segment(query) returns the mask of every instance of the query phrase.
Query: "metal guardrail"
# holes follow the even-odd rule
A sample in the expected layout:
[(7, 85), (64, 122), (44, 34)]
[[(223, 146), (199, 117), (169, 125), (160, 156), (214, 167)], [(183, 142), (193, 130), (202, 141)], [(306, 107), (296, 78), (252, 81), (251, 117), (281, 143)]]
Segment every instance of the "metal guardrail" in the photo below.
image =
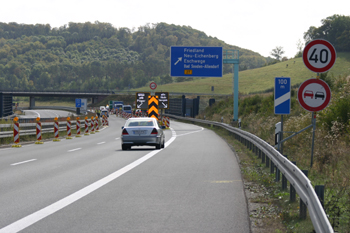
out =
[(236, 128), (224, 123), (222, 123), (204, 120), (189, 118), (166, 114), (168, 116), (172, 118), (181, 120), (185, 121), (189, 121), (193, 123), (198, 123), (217, 126), (227, 130), (239, 137), (244, 139), (255, 145), (255, 147), (271, 159), (275, 165), (282, 173), (293, 186), (301, 199), (306, 205), (309, 211), (309, 214), (315, 230), (316, 232), (325, 233), (333, 233), (334, 231), (318, 198), (314, 190), (310, 180), (306, 177), (302, 171), (272, 146), (263, 140), (256, 136), (250, 133), (240, 129)]

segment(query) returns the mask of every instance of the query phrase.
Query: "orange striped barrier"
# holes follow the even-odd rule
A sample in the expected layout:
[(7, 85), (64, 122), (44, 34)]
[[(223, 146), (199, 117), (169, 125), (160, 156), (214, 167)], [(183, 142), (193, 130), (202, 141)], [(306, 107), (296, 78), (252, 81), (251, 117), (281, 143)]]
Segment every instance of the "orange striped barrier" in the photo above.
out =
[(85, 117), (85, 134), (84, 135), (88, 136), (89, 134), (89, 128), (88, 121), (88, 117)]
[(58, 119), (56, 116), (54, 119), (54, 135), (55, 139), (52, 141), (60, 141), (59, 136), (59, 124)]
[(72, 139), (71, 134), (71, 124), (70, 117), (67, 117), (67, 135), (66, 139)]
[(78, 116), (76, 119), (76, 133), (77, 133), (76, 137), (81, 137), (81, 136), (80, 133), (81, 135), (80, 128), (80, 119)]
[(13, 121), (14, 121), (14, 135), (13, 133), (14, 137), (13, 135), (15, 145), (12, 145), (12, 147), (20, 147), (22, 146), (18, 143), (20, 142), (19, 129), (18, 117), (15, 117)]

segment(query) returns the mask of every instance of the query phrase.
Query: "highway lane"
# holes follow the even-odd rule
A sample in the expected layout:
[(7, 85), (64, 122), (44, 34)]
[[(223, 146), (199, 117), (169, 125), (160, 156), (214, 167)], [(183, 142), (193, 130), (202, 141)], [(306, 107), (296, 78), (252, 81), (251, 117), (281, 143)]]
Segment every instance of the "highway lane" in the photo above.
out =
[(24, 110), (22, 111), (26, 114), (17, 116), (20, 118), (38, 118), (36, 117), (44, 118), (48, 118), (63, 117), (67, 117), (72, 115), (72, 113), (67, 111), (59, 110), (48, 110), (37, 109), (33, 110)]
[(248, 215), (240, 172), (235, 156), (226, 143), (211, 131), (194, 125), (172, 122), (173, 131), (166, 129), (166, 149), (156, 150), (150, 147), (137, 147), (129, 151), (122, 151), (120, 143), (121, 127), (125, 121), (112, 115), (110, 119), (110, 127), (104, 128), (100, 133), (71, 140), (0, 150), (0, 216), (0, 232), (6, 232), (11, 227), (18, 230), (24, 228), (23, 232), (193, 232), (249, 232)]

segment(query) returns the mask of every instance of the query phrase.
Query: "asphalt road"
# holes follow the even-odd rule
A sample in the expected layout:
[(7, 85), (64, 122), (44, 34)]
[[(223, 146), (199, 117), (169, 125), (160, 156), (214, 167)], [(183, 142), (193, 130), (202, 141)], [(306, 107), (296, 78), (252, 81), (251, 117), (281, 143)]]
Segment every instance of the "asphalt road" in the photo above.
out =
[(65, 138), (59, 142), (46, 142), (40, 145), (34, 144), (0, 150), (0, 232), (36, 232), (150, 232), (250, 232), (246, 201), (240, 171), (235, 155), (225, 142), (212, 131), (193, 125), (171, 121), (171, 130), (166, 130), (166, 140), (165, 149), (155, 150), (151, 147), (135, 147), (127, 151), (122, 151), (120, 139), (121, 127), (126, 121), (113, 115), (110, 118), (110, 126), (103, 128), (101, 132), (69, 140)]
[(48, 118), (63, 117), (67, 117), (71, 115), (72, 115), (72, 113), (67, 111), (59, 110), (41, 110), (37, 109), (35, 110), (24, 110), (22, 111), (26, 114), (24, 115), (19, 115), (19, 118), (38, 118), (36, 117), (44, 118)]

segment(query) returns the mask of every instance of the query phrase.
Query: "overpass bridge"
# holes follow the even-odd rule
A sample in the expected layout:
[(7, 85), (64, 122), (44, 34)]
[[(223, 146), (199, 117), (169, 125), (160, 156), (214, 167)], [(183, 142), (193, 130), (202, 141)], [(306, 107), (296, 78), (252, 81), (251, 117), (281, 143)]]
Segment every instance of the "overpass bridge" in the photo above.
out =
[(91, 98), (91, 102), (94, 103), (98, 102), (102, 100), (109, 95), (114, 94), (114, 92), (110, 91), (97, 91), (89, 92), (67, 91), (15, 91), (3, 90), (5, 91), (0, 90), (0, 117), (4, 117), (12, 114), (12, 108), (13, 102), (12, 100), (14, 96), (22, 96), (30, 98), (30, 104), (29, 108), (32, 109), (35, 107), (35, 97), (64, 97), (85, 98)]

